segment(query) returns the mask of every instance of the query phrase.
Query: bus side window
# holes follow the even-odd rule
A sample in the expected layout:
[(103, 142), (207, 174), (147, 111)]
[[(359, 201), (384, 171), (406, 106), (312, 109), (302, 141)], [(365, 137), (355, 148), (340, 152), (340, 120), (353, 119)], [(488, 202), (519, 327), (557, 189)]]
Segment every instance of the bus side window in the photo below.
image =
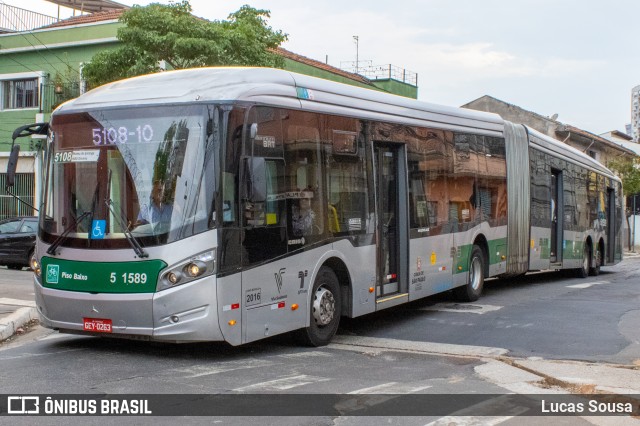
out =
[(338, 233), (345, 232), (358, 232), (365, 231), (366, 223), (367, 202), (366, 191), (366, 178), (362, 169), (358, 161), (342, 161), (337, 155), (334, 159), (335, 163), (329, 168), (329, 213), (328, 218), (331, 230)]

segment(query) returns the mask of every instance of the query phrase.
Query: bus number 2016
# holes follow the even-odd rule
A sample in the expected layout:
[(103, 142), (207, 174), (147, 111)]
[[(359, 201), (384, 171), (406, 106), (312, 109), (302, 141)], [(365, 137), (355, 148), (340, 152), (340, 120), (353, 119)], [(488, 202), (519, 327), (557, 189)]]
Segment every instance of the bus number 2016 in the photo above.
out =
[[(120, 276), (122, 280), (119, 282), (126, 284), (145, 284), (147, 281), (147, 273), (122, 273)], [(116, 273), (112, 272), (110, 275), (110, 282), (113, 284), (117, 283), (118, 277)]]

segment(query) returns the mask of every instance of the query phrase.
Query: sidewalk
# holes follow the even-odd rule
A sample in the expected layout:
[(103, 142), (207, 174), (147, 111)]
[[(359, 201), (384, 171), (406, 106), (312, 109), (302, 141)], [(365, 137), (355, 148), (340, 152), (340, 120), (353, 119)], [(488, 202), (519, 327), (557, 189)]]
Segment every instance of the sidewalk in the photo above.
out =
[(35, 305), (35, 301), (29, 301), (6, 298), (0, 298), (0, 342), (4, 341), (15, 334), (17, 330), (33, 319), (37, 319), (38, 316)]

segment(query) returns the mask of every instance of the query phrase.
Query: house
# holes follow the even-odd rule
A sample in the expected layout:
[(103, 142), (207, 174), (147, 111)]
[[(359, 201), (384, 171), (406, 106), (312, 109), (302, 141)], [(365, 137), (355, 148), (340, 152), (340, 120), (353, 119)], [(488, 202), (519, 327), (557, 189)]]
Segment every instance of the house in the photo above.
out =
[[(0, 188), (5, 188), (6, 170), (13, 131), (21, 125), (48, 121), (51, 113), (59, 104), (80, 94), (86, 89), (82, 76), (82, 64), (88, 62), (97, 52), (118, 47), (117, 31), (123, 24), (119, 22), (119, 17), (128, 7), (110, 0), (49, 0), (54, 3), (71, 7), (75, 4), (85, 12), (90, 12), (59, 21), (35, 12), (0, 4), (0, 16), (8, 17), (15, 16), (20, 18), (15, 22), (0, 22)], [(285, 59), (284, 68), (291, 71), (413, 98), (417, 98), (417, 75), (390, 65), (381, 67), (370, 78), (343, 70), (278, 47), (275, 51)], [(21, 145), (21, 156), (14, 192), (34, 205), (39, 205), (38, 197), (42, 166), (41, 148), (42, 140), (37, 138), (22, 138), (16, 141)], [(0, 218), (18, 214), (31, 215), (34, 211), (0, 190)], [(31, 22), (38, 27), (26, 25)]]
[(558, 121), (555, 117), (546, 117), (490, 96), (486, 95), (461, 106), (466, 108), (497, 113), (507, 120), (517, 123), (522, 123), (553, 138), (562, 141), (588, 155), (605, 165), (621, 157), (633, 157), (638, 154), (629, 148), (606, 138)]

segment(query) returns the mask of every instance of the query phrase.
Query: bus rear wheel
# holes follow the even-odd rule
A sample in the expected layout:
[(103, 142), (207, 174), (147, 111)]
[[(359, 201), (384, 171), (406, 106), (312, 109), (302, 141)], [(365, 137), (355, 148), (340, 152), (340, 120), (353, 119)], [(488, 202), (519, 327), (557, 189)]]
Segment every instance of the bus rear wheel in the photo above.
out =
[(333, 270), (328, 267), (321, 267), (315, 280), (311, 294), (310, 319), (310, 326), (298, 331), (298, 337), (301, 342), (306, 345), (315, 347), (327, 345), (336, 333), (338, 328), (340, 319), (342, 302), (339, 282)]
[(484, 264), (485, 266), (484, 254), (482, 250), (478, 245), (474, 245), (471, 253), (469, 265), (469, 279), (467, 284), (463, 286), (454, 289), (454, 296), (459, 300), (465, 302), (472, 302), (478, 300), (482, 292), (484, 283)]
[(600, 274), (600, 270), (602, 263), (602, 252), (600, 244), (598, 244), (596, 248), (594, 261), (595, 265), (591, 267), (590, 266), (589, 273), (591, 276), (597, 276)]
[(580, 268), (576, 269), (576, 274), (578, 278), (585, 278), (589, 276), (589, 272), (591, 263), (591, 246), (585, 244), (585, 248), (583, 251), (583, 255), (582, 264)]

